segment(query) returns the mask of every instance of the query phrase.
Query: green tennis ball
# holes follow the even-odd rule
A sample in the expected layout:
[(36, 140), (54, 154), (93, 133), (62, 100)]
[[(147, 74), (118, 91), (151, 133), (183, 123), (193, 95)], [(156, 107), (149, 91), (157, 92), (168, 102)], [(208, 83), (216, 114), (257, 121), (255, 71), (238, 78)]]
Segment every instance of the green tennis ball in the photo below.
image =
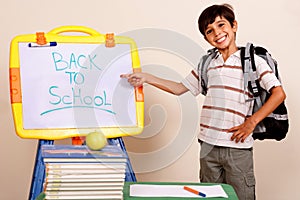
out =
[(93, 132), (89, 133), (86, 137), (86, 145), (87, 145), (89, 149), (94, 150), (100, 150), (107, 145), (107, 140), (104, 134), (100, 132)]

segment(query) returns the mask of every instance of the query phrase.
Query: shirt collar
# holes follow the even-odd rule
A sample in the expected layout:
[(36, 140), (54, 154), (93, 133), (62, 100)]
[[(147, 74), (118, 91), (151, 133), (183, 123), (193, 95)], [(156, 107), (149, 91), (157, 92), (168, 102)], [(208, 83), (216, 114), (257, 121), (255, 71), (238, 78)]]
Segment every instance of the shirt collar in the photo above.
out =
[[(230, 56), (234, 56), (238, 58), (241, 58), (240, 51), (240, 49), (238, 49), (235, 53)], [(216, 59), (220, 56), (221, 56), (221, 53), (217, 50), (216, 52), (216, 56), (213, 58)]]

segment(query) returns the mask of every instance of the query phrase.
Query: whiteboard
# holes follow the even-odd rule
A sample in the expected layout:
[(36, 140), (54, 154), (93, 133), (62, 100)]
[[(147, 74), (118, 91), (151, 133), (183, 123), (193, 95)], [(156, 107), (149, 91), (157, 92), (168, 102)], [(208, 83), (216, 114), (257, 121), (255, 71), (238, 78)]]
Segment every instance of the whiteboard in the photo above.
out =
[(124, 79), (120, 79), (120, 74), (132, 72), (132, 62), (130, 44), (118, 44), (112, 48), (108, 48), (103, 44), (83, 44), (59, 43), (55, 46), (43, 47), (29, 47), (28, 42), (19, 42), (20, 75), (22, 96), (23, 129), (83, 128), (104, 127), (119, 127), (134, 126), (137, 124), (134, 88)]

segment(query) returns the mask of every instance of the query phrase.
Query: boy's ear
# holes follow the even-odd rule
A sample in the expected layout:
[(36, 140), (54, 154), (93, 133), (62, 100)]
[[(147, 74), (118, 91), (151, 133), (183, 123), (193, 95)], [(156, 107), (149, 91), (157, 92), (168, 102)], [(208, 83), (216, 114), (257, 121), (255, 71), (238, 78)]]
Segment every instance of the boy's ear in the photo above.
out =
[(232, 27), (236, 33), (238, 26), (238, 24), (236, 20), (234, 20), (233, 23), (233, 27)]

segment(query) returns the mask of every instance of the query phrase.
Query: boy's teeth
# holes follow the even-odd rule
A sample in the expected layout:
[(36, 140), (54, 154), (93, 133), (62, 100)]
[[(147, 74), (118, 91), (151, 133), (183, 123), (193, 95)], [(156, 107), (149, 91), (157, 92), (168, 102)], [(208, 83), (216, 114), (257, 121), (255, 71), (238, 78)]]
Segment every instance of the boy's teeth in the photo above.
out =
[(217, 42), (221, 42), (225, 40), (225, 36), (223, 37), (218, 40), (217, 41)]

